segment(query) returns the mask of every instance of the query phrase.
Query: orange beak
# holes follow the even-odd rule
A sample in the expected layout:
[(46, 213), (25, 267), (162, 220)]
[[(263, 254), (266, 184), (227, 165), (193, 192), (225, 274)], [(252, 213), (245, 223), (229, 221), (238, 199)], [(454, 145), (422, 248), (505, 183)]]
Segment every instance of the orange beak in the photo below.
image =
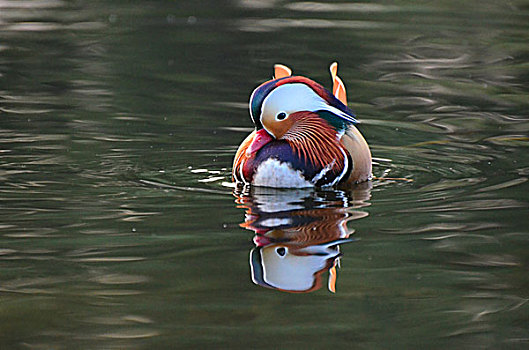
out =
[(274, 138), (264, 129), (260, 129), (262, 130), (257, 131), (251, 143), (247, 149), (246, 151), (246, 155), (248, 156), (256, 152), (268, 143), (272, 141)]

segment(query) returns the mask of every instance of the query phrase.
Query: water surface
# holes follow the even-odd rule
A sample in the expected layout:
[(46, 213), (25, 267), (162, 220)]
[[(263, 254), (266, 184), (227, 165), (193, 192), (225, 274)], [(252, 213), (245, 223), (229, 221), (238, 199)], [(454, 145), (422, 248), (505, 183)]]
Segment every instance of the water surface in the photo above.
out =
[[(104, 349), (243, 348), (491, 348), (520, 349), (528, 347), (529, 147), (529, 2), (447, 1), (419, 3), (409, 1), (364, 3), (263, 1), (246, 0), (226, 2), (0, 0), (0, 347), (8, 349)], [(375, 182), (349, 191), (235, 191), (229, 186), (231, 161), (238, 144), (252, 128), (246, 104), (253, 87), (271, 76), (273, 63), (281, 62), (329, 87), (328, 64), (337, 59), (351, 106), (362, 122), (360, 128), (373, 149)], [(273, 259), (288, 256), (300, 283), (287, 285), (265, 265), (273, 261), (278, 271), (289, 271)]]

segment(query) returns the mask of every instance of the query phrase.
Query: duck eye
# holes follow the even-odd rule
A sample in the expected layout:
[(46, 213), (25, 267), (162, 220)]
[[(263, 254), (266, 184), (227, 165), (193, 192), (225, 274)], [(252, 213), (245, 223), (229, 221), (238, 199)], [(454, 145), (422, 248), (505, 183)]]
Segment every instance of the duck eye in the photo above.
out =
[(280, 257), (284, 257), (286, 253), (286, 249), (283, 247), (278, 247), (277, 249), (276, 247), (276, 252)]
[(283, 120), (287, 117), (287, 114), (285, 112), (281, 112), (276, 115), (276, 120), (282, 121)]

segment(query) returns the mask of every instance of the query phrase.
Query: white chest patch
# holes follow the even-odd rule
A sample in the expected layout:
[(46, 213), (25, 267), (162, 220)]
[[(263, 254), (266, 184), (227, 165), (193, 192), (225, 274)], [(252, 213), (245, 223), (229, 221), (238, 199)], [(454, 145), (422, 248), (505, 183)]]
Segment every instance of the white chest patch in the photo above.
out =
[(268, 159), (260, 164), (254, 175), (252, 185), (258, 186), (280, 188), (292, 188), (313, 187), (313, 184), (305, 179), (300, 171), (294, 169), (287, 163), (281, 162), (275, 159)]

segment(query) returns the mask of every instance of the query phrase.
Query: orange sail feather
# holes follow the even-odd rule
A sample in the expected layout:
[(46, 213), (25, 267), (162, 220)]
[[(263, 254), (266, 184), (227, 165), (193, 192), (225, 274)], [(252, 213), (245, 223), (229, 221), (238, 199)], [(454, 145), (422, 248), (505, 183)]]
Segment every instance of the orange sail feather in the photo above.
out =
[(274, 79), (278, 79), (290, 76), (292, 75), (292, 70), (288, 67), (284, 65), (280, 64), (275, 64), (274, 67)]
[(333, 62), (330, 66), (330, 70), (333, 83), (333, 95), (346, 105), (347, 105), (347, 101), (346, 90), (345, 86), (342, 80), (338, 77), (337, 72), (338, 68), (338, 64), (337, 62)]

